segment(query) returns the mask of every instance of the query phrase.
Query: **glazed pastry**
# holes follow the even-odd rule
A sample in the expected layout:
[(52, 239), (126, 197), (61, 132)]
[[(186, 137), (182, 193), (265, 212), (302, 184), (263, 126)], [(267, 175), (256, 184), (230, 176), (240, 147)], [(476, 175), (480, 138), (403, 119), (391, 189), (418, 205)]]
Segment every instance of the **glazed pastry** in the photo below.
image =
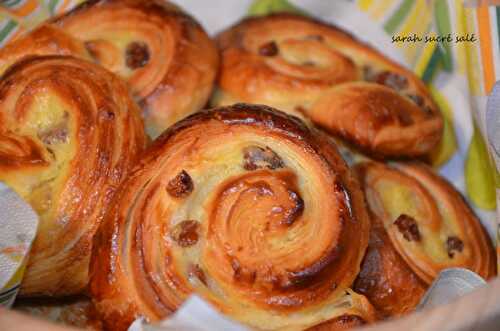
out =
[(22, 59), (29, 56), (42, 55), (71, 55), (81, 57), (88, 60), (93, 60), (83, 44), (58, 28), (46, 24), (41, 26), (1, 48), (0, 49), (0, 75), (7, 70), (9, 66)]
[(386, 165), (372, 162), (358, 165), (357, 168), (365, 194), (369, 209), (373, 215), (381, 221), (395, 249), (419, 278), (427, 284), (431, 283), (441, 270), (452, 267), (461, 267), (469, 269), (487, 279), (497, 274), (492, 243), (474, 214), (461, 195), (447, 181), (436, 174), (426, 165), (415, 163)]
[(380, 316), (386, 318), (386, 317), (399, 316), (408, 313), (414, 310), (427, 290), (427, 286), (423, 283), (400, 256), (393, 246), (382, 222), (372, 214), (372, 223), (368, 248), (361, 267), (361, 270), (354, 284), (354, 290), (366, 296), (376, 309)]
[(176, 6), (163, 0), (99, 0), (85, 2), (71, 11), (53, 20), (52, 23), (83, 42), (96, 61), (103, 66), (127, 80), (132, 90), (138, 97), (144, 112), (146, 128), (150, 136), (154, 138), (167, 127), (184, 117), (204, 107), (210, 95), (218, 67), (218, 55), (215, 45), (202, 28), (193, 18), (184, 13)]
[(427, 154), (439, 141), (442, 134), (443, 123), (441, 115), (424, 84), (414, 74), (337, 28), (303, 16), (288, 14), (276, 14), (271, 16), (247, 18), (219, 35), (218, 43), (222, 53), (221, 70), (218, 81), (219, 88), (212, 102), (217, 105), (230, 104), (237, 101), (265, 104), (303, 116), (333, 134), (343, 138), (363, 150), (377, 156), (400, 157), (413, 157)]
[(133, 102), (124, 83), (108, 71), (89, 62), (66, 56), (30, 57), (11, 66), (0, 81), (0, 178), (30, 203), (39, 216), (38, 234), (33, 245), (20, 292), (23, 296), (64, 295), (82, 292), (88, 283), (88, 267), (93, 236), (116, 188), (145, 145), (145, 137), (138, 107)]
[(369, 222), (359, 185), (333, 145), (322, 134), (310, 130), (298, 119), (264, 106), (238, 105), (200, 112), (176, 124), (159, 137), (147, 151), (141, 163), (121, 187), (97, 236), (91, 270), (91, 290), (97, 310), (109, 328), (124, 330), (138, 315), (154, 321), (169, 315), (194, 291), (225, 314), (253, 328), (261, 330), (301, 330), (346, 315), (354, 316), (366, 322), (374, 321), (373, 309), (367, 299), (349, 289), (356, 276), (368, 242)]

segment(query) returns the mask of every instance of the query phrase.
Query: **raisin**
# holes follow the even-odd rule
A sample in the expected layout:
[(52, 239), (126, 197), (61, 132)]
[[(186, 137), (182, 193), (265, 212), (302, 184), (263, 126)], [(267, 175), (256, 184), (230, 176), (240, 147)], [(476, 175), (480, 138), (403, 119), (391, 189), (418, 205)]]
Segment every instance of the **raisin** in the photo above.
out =
[(243, 149), (244, 161), (243, 165), (244, 169), (249, 170), (254, 170), (262, 168), (267, 168), (273, 170), (284, 167), (284, 163), (282, 159), (272, 150), (269, 147), (263, 148), (256, 146), (250, 146)]
[(61, 122), (55, 125), (51, 128), (44, 131), (38, 133), (38, 137), (44, 144), (48, 145), (52, 145), (62, 143), (67, 143), (69, 134), (68, 123), (69, 114), (66, 111)]
[(207, 281), (206, 276), (204, 272), (199, 266), (200, 265), (190, 265), (188, 273), (190, 278), (196, 278), (202, 283), (205, 285), (207, 285)]
[(168, 182), (167, 187), (167, 191), (172, 197), (179, 198), (187, 197), (194, 189), (194, 185), (192, 180), (188, 173), (183, 169), (179, 174)]
[(421, 236), (419, 231), (418, 226), (414, 218), (405, 214), (401, 214), (393, 223), (398, 227), (398, 230), (402, 233), (404, 238), (409, 241), (417, 241), (417, 242), (421, 240)]
[(186, 220), (181, 222), (174, 226), (170, 234), (171, 238), (181, 247), (188, 247), (193, 245), (197, 243), (199, 238), (199, 223), (194, 220)]
[(127, 46), (126, 51), (126, 65), (131, 69), (135, 69), (143, 67), (149, 62), (150, 56), (148, 47), (145, 43), (139, 42), (132, 42)]
[(275, 56), (278, 54), (279, 50), (277, 45), (276, 42), (272, 41), (270, 42), (269, 42), (260, 46), (259, 51), (258, 51), (260, 55), (270, 57)]
[(455, 252), (461, 252), (463, 251), (464, 245), (462, 240), (455, 236), (451, 236), (447, 238), (446, 245), (449, 257), (453, 259)]
[(297, 218), (301, 216), (303, 212), (304, 208), (304, 202), (300, 195), (293, 191), (289, 190), (288, 192), (289, 196), (289, 199), (293, 201), (294, 205), (294, 207), (289, 210), (285, 213), (283, 221), (281, 223), (289, 226), (293, 224)]
[(402, 90), (408, 87), (408, 81), (406, 77), (393, 72), (388, 71), (384, 71), (379, 73), (373, 77), (373, 81), (379, 84), (384, 85), (398, 91)]

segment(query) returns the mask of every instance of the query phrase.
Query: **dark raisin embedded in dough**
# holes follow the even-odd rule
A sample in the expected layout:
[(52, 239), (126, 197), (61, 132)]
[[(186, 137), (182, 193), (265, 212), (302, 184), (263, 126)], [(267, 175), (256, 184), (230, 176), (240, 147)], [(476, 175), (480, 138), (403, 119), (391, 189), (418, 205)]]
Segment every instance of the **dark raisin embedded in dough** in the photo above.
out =
[(261, 45), (258, 51), (260, 55), (264, 56), (268, 56), (270, 57), (275, 56), (278, 54), (279, 50), (277, 45), (275, 41), (272, 41), (265, 44)]
[(379, 84), (384, 85), (398, 91), (402, 90), (408, 87), (408, 81), (406, 77), (402, 75), (392, 72), (388, 71), (384, 71), (379, 73), (373, 77), (373, 81)]
[(169, 195), (176, 198), (181, 198), (186, 197), (194, 190), (194, 185), (192, 180), (188, 173), (183, 169), (179, 174), (168, 182), (167, 187), (167, 191)]
[(143, 67), (149, 62), (150, 56), (149, 50), (147, 44), (140, 42), (132, 42), (127, 46), (126, 51), (126, 65), (131, 69), (135, 69)]
[(417, 241), (417, 242), (421, 240), (421, 236), (415, 219), (405, 214), (401, 214), (394, 222), (398, 229), (402, 234), (405, 239), (409, 241)]
[(194, 264), (190, 266), (188, 272), (188, 276), (191, 278), (196, 278), (202, 283), (205, 285), (207, 285), (207, 280), (206, 276), (204, 272), (200, 267), (199, 265), (195, 264)]
[(200, 226), (198, 222), (194, 220), (185, 220), (175, 225), (171, 231), (170, 236), (179, 246), (184, 247), (188, 247), (193, 245), (197, 243), (199, 238), (199, 228)]
[(256, 278), (257, 275), (255, 270), (251, 270), (242, 266), (238, 259), (235, 257), (230, 257), (231, 268), (233, 269), (233, 279), (236, 281), (249, 284), (253, 284), (255, 282)]
[(283, 219), (281, 223), (288, 226), (292, 225), (302, 214), (304, 209), (304, 202), (302, 198), (301, 198), (299, 194), (293, 191), (289, 190), (288, 193), (289, 194), (289, 198), (294, 204), (293, 208), (290, 209), (286, 211)]
[(109, 121), (114, 119), (115, 118), (115, 114), (111, 108), (106, 105), (104, 105), (99, 108), (99, 117), (103, 120)]
[(284, 163), (282, 159), (272, 150), (269, 147), (263, 148), (256, 146), (250, 146), (243, 149), (244, 158), (244, 162), (243, 167), (247, 170), (254, 170), (263, 168), (267, 168), (273, 170), (284, 167)]
[(461, 252), (463, 251), (464, 245), (462, 240), (455, 236), (451, 236), (447, 238), (446, 245), (449, 257), (453, 259), (455, 252)]
[(44, 144), (49, 145), (53, 145), (68, 142), (69, 132), (68, 126), (68, 122), (69, 114), (65, 111), (62, 121), (50, 128), (45, 130), (38, 133), (38, 137)]

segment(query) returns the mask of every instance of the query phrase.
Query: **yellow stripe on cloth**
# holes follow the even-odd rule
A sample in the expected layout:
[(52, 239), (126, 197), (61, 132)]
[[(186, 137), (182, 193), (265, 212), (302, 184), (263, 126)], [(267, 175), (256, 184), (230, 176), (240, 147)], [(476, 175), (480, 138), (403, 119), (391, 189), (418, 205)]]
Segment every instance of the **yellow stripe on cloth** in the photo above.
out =
[[(463, 36), (468, 32), (466, 29), (466, 18), (463, 6), (462, 0), (455, 0), (453, 6), (455, 13), (455, 27), (457, 34)], [(457, 50), (454, 54), (456, 58), (456, 69), (459, 74), (465, 74), (466, 70), (466, 48), (465, 43), (459, 43), (455, 45)]]
[[(428, 5), (426, 0), (416, 0), (416, 3), (401, 26), (398, 33), (402, 36), (408, 36), (414, 33), (418, 36), (423, 36), (428, 29), (430, 23), (433, 15), (433, 5)], [(417, 51), (421, 48), (422, 43), (414, 43), (410, 44), (400, 43), (397, 45), (401, 47), (410, 63), (415, 63)]]
[(373, 5), (371, 7), (369, 12), (371, 17), (376, 20), (378, 21), (380, 20), (387, 15), (390, 9), (394, 6), (395, 2), (395, 0), (386, 0), (382, 1), (375, 1)]
[(363, 11), (367, 11), (371, 5), (372, 5), (374, 1), (372, 0), (359, 0), (357, 3), (360, 10)]

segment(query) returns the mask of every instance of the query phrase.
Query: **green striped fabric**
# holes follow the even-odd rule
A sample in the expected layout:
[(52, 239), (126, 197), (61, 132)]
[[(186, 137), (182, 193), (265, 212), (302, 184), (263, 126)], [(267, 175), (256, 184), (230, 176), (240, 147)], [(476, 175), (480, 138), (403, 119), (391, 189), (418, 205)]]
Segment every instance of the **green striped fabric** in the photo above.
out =
[[(437, 27), (437, 31), (439, 35), (444, 36), (451, 34), (451, 28), (447, 1), (436, 1), (434, 11), (435, 19)], [(443, 69), (449, 72), (452, 70), (452, 55), (449, 43), (443, 42), (438, 45), (441, 50), (441, 55), (440, 59), (442, 64)]]
[(0, 30), (0, 41), (1, 41), (5, 40), (8, 35), (15, 29), (18, 24), (18, 23), (12, 20), (9, 20), (7, 24)]
[(414, 6), (416, 2), (413, 0), (403, 0), (403, 1), (395, 12), (384, 25), (384, 29), (388, 34), (392, 34), (397, 31), (397, 29), (411, 10), (412, 6)]
[(6, 0), (2, 2), (2, 5), (4, 5), (8, 7), (12, 7), (16, 6), (22, 2), (22, 0)]

